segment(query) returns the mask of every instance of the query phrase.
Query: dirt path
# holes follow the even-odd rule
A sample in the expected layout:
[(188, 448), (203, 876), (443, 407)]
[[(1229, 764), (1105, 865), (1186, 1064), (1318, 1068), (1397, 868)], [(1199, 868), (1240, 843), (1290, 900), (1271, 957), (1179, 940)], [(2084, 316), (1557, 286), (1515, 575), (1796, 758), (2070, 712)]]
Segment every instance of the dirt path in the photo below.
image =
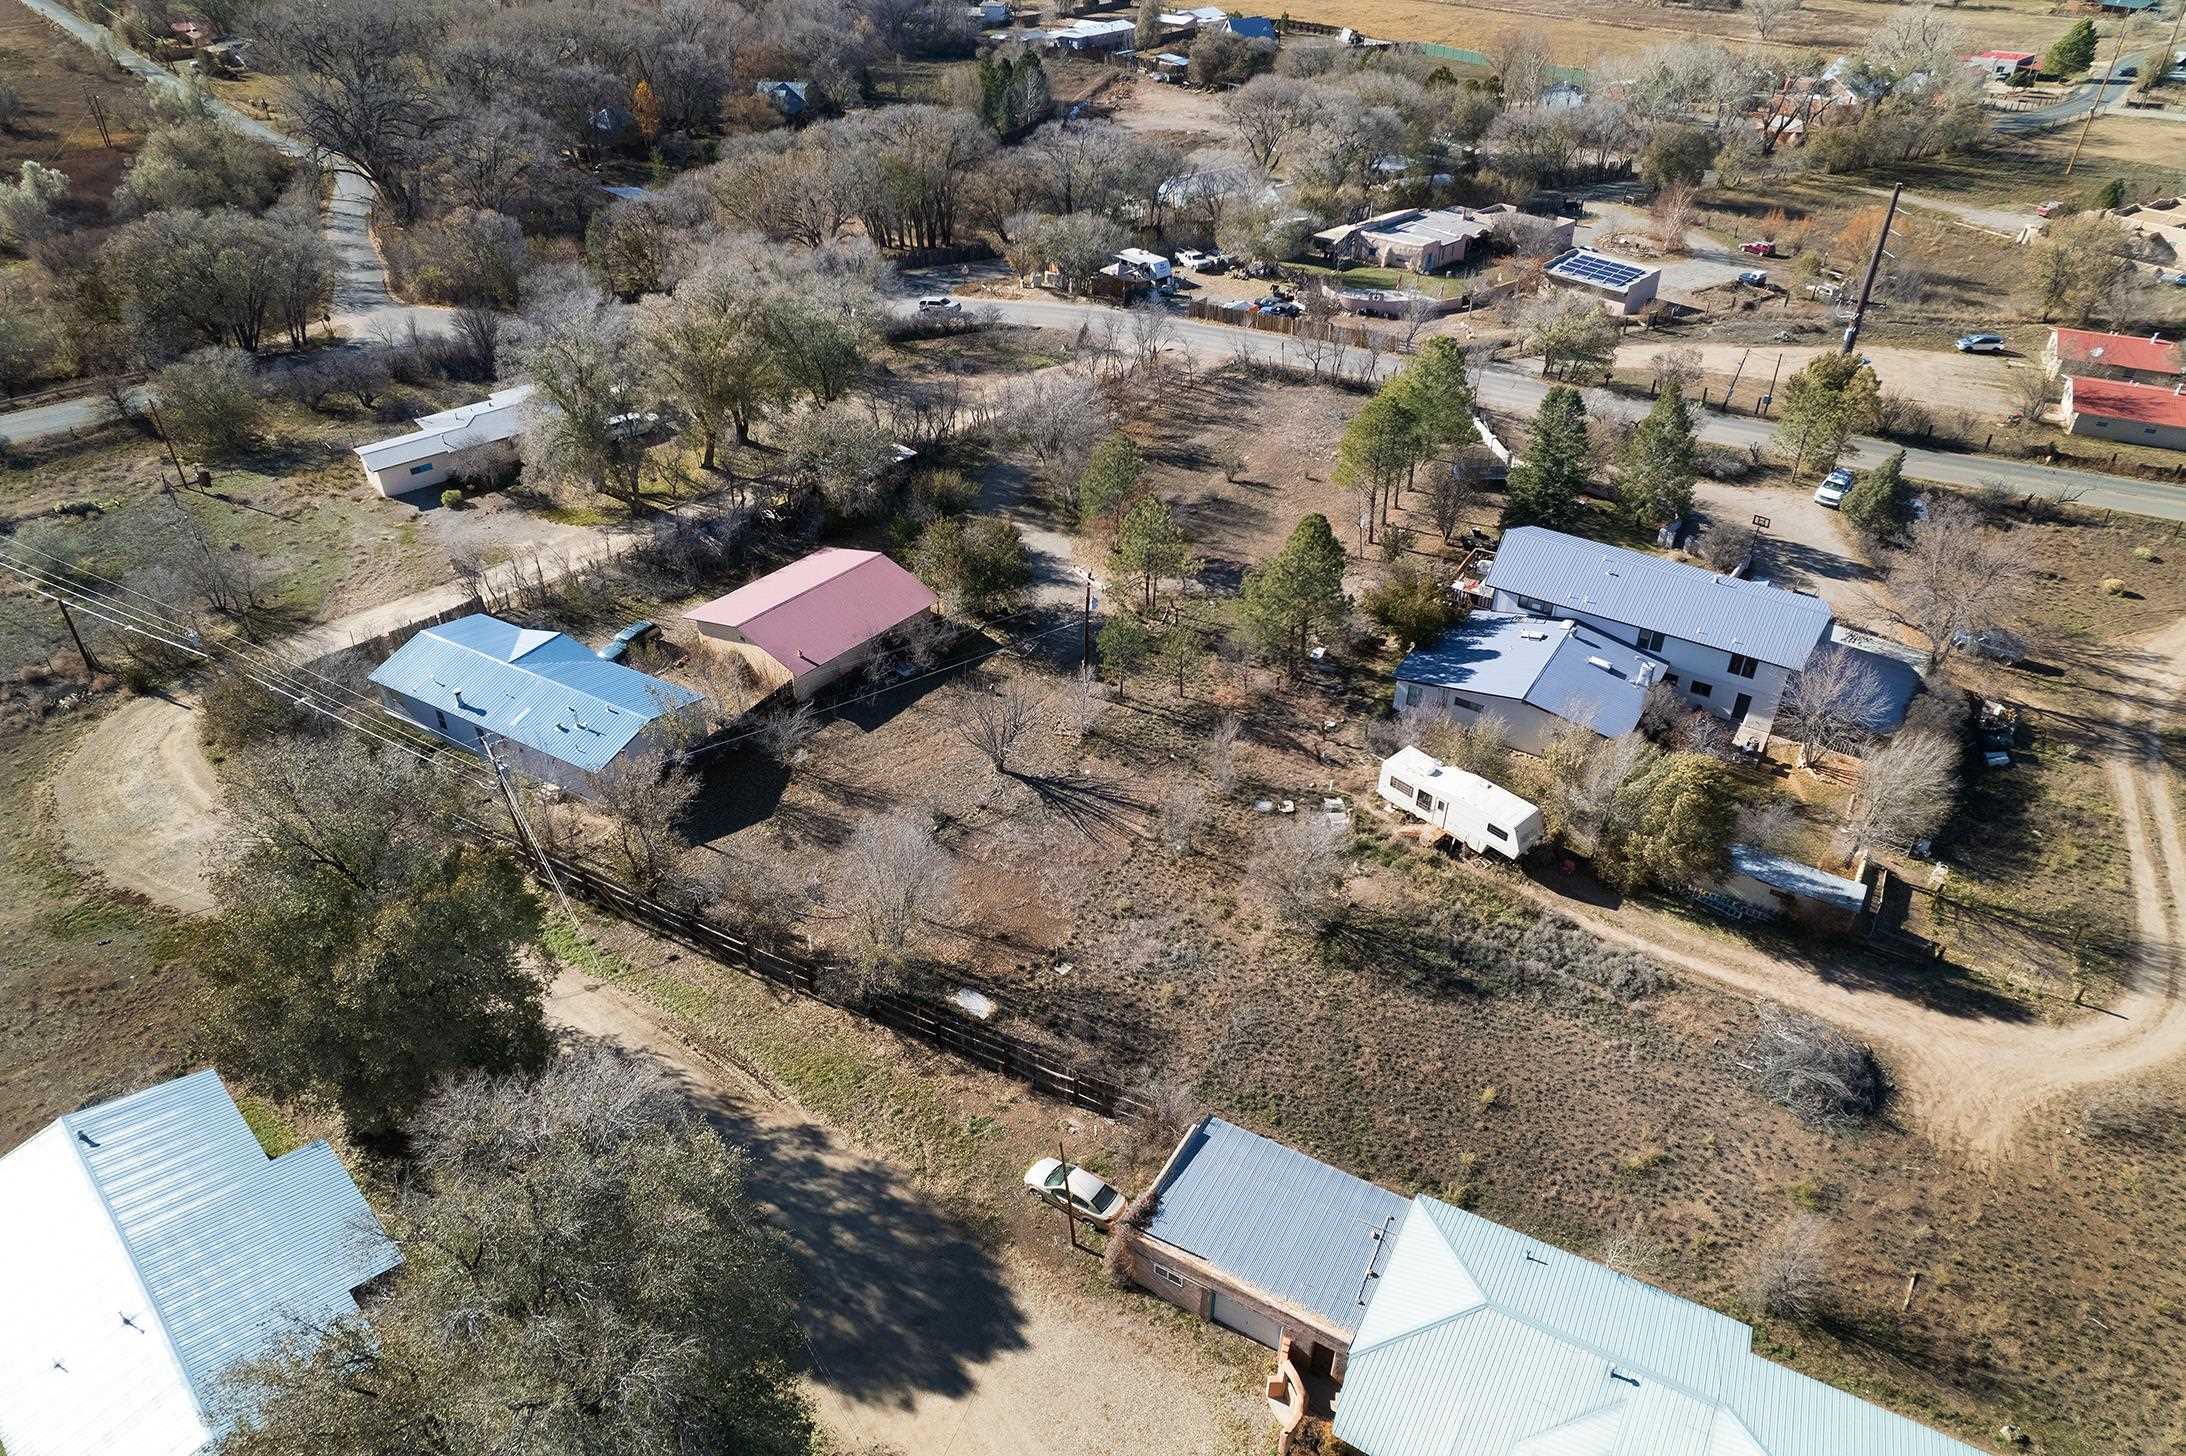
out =
[[(2012, 395), (2012, 374), (2041, 367), (2038, 361), (2023, 358), (1958, 353), (1955, 349), (1921, 349), (1867, 344), (1861, 351), (1869, 358), (1882, 390), (1917, 401), (1931, 410), (1957, 409), (1997, 420), (2018, 411)], [(1620, 346), (1616, 363), (1626, 369), (1646, 367), (1657, 355), (1674, 350), (1696, 351), (1716, 398), (1735, 373), (1741, 380), (1739, 399), (1747, 402), (1754, 387), (1765, 387), (1772, 375), (1787, 379), (1816, 357), (1837, 352), (1834, 347), (1774, 345), (1639, 343)]]
[(701, 1058), (656, 1021), (649, 1006), (613, 988), (566, 973), (551, 989), (548, 1014), (563, 1025), (652, 1054), (681, 1080), (728, 1140), (750, 1155), (750, 1185), (799, 1247), (808, 1281), (802, 1314), (814, 1356), (810, 1385), (823, 1426), (848, 1449), (932, 1452), (952, 1456), (1016, 1456), (1094, 1432), (1101, 1450), (1227, 1453), (1268, 1429), (1265, 1407), (1238, 1378), (1155, 1321), (1070, 1289), (1056, 1271), (980, 1247), (943, 1218), (893, 1167), (863, 1155), (741, 1072)]
[(220, 809), (219, 785), (199, 743), (194, 710), (185, 699), (140, 696), (126, 700), (97, 724), (60, 764), (48, 782), (68, 857), (122, 889), (139, 893), (154, 902), (193, 914), (210, 913), (215, 907), (207, 880), (211, 852), (227, 826)]
[[(2186, 941), (2186, 849), (2154, 722), (2142, 718), (2128, 736), (2137, 751), (2105, 765), (2120, 806), (2138, 916), (2134, 983), (2102, 1012), (2059, 1027), (1918, 1005), (1889, 989), (1826, 980), (1803, 967), (1638, 906), (1624, 905), (1612, 915), (1593, 910), (1531, 881), (1501, 874), (1496, 879), (1544, 907), (1574, 920), (1605, 940), (1643, 953), (1746, 996), (1785, 1004), (1831, 1021), (1883, 1049), (1910, 1117), (1939, 1143), (1988, 1162), (2006, 1151), (2019, 1124), (2057, 1098), (2094, 1084), (2135, 1075), (2186, 1054), (2186, 1003), (2178, 956)], [(2143, 644), (2160, 666), (2120, 684), (2119, 700), (2173, 701), (2186, 681), (2186, 620)]]

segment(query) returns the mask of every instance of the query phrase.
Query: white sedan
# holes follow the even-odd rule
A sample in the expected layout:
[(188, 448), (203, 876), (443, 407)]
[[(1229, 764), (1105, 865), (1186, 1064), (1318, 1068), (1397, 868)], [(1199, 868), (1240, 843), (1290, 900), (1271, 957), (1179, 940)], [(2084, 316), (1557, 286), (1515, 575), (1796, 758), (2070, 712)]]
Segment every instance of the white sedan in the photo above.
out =
[(1842, 501), (1855, 482), (1851, 471), (1840, 467), (1829, 471), (1813, 494), (1815, 502), (1829, 508), (1841, 508)]
[(920, 297), (917, 301), (917, 309), (922, 312), (933, 312), (953, 313), (961, 311), (961, 305), (956, 299), (941, 295)]
[(1052, 1206), (1102, 1226), (1112, 1224), (1124, 1211), (1127, 1202), (1121, 1194), (1097, 1175), (1081, 1167), (1066, 1164), (1055, 1158), (1043, 1158), (1030, 1166), (1023, 1177), (1026, 1189)]

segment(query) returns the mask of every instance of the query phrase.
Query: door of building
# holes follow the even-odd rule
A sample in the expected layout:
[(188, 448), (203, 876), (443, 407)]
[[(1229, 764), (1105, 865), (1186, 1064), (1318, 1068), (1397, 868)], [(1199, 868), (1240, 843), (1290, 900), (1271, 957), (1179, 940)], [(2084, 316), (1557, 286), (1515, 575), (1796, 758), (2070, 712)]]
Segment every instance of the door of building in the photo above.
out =
[(1752, 698), (1750, 694), (1740, 692), (1735, 699), (1732, 717), (1734, 721), (1743, 722), (1747, 716), (1751, 706)]
[(1214, 1322), (1274, 1349), (1280, 1344), (1281, 1325), (1276, 1319), (1217, 1290), (1212, 1294), (1211, 1315)]

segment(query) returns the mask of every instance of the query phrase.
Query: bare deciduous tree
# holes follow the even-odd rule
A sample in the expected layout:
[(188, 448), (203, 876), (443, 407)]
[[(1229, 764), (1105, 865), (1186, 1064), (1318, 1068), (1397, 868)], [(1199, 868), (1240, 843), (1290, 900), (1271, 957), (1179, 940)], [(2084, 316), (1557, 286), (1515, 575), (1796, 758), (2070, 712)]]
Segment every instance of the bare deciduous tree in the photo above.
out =
[(1263, 849), (1248, 864), (1245, 875), (1283, 922), (1318, 934), (1340, 922), (1347, 910), (1337, 824), (1325, 815), (1301, 815), (1291, 824), (1274, 826)]
[(1826, 1313), (1832, 1298), (1832, 1242), (1827, 1221), (1814, 1213), (1802, 1213), (1785, 1220), (1753, 1254), (1745, 1275), (1745, 1292), (1755, 1307), (1774, 1317), (1805, 1321)]
[(1976, 635), (1997, 625), (2016, 597), (2031, 571), (2021, 555), (2008, 549), (1999, 533), (1985, 528), (1976, 510), (1955, 499), (1938, 497), (1926, 517), (1908, 530), (1906, 548), (1890, 553), (1885, 567), (1894, 602), (1893, 619), (1921, 633), (1929, 641), (1928, 658), (1931, 669)]
[(1480, 503), (1482, 493), (1478, 464), (1465, 455), (1430, 473), (1427, 490), (1430, 515), (1445, 544), (1453, 540), (1469, 512)]
[(1210, 782), (1217, 793), (1226, 795), (1234, 790), (1237, 782), (1236, 745), (1243, 726), (1242, 718), (1234, 714), (1228, 714), (1218, 721), (1210, 734), (1206, 758), (1206, 767)]
[(1039, 707), (1021, 683), (1013, 681), (998, 688), (959, 687), (952, 689), (946, 711), (956, 733), (988, 759), (997, 773), (1007, 773), (1009, 759), (1026, 733), (1038, 722)]
[(953, 860), (926, 827), (901, 814), (870, 818), (854, 833), (845, 848), (836, 906), (847, 916), (857, 933), (861, 955), (869, 967), (896, 963), (924, 926), (946, 914), (955, 897), (957, 876)]
[(762, 750), (779, 763), (791, 767), (802, 761), (804, 754), (822, 726), (819, 713), (810, 703), (800, 703), (773, 711), (763, 719), (756, 733), (756, 741)]
[(1961, 753), (1957, 744), (1934, 733), (1907, 730), (1863, 761), (1859, 784), (1846, 808), (1845, 831), (1855, 849), (1870, 846), (1906, 847), (1931, 833), (1947, 819), (1955, 798)]
[(658, 753), (618, 758), (595, 778), (595, 803), (612, 824), (617, 857), (633, 888), (650, 895), (670, 880), (687, 845), (676, 824), (698, 795), (699, 781), (683, 770), (669, 767)]
[(1843, 647), (1825, 646), (1786, 687), (1777, 721), (1784, 736), (1799, 739), (1808, 750), (1853, 751), (1887, 724), (1892, 700), (1877, 671), (1857, 653)]
[(1735, 1055), (1735, 1064), (1756, 1091), (1785, 1106), (1804, 1122), (1826, 1131), (1847, 1131), (1878, 1115), (1889, 1096), (1888, 1081), (1871, 1048), (1823, 1022), (1773, 1006), (1763, 1006), (1756, 1035)]
[(1208, 815), (1208, 792), (1204, 786), (1188, 782), (1165, 795), (1157, 806), (1156, 833), (1161, 843), (1173, 853), (1182, 854), (1190, 850), (1196, 837), (1204, 826)]

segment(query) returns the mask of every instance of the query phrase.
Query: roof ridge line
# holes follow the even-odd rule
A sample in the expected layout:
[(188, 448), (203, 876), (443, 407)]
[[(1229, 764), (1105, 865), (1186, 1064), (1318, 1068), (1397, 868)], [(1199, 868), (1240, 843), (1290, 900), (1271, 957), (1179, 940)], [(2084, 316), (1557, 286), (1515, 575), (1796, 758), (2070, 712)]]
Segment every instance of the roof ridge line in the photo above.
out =
[[(842, 575), (865, 563), (860, 561), (838, 572), (814, 581), (753, 614), (744, 620), (749, 622), (800, 599), (811, 592), (836, 580)], [(840, 552), (862, 555), (868, 560), (878, 557), (881, 553), (846, 547), (824, 547), (821, 552), (812, 553), (816, 556), (829, 552)], [(803, 562), (799, 561), (777, 570), (789, 570)], [(766, 578), (745, 584), (748, 586), (757, 585)], [(803, 560), (812, 560), (811, 555)]]

